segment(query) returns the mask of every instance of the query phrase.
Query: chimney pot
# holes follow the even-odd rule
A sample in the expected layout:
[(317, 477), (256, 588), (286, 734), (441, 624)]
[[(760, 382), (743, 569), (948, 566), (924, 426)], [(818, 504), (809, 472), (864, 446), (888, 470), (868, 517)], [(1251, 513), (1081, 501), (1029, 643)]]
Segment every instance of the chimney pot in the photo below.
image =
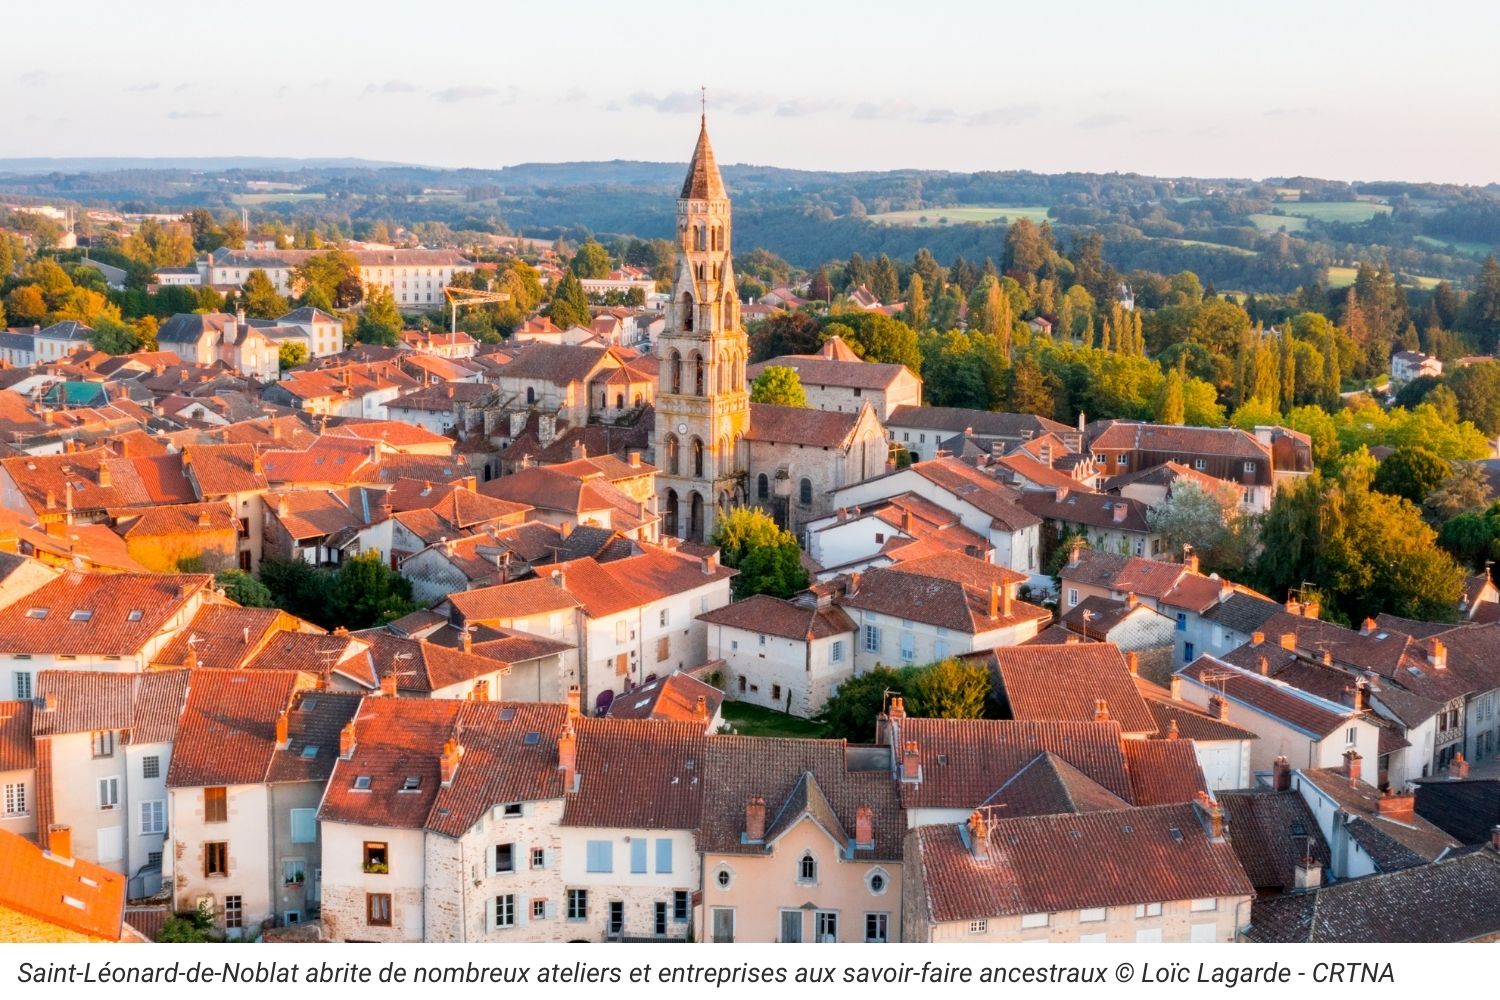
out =
[(1180, 736), (1177, 720), (1174, 717), (1170, 722), (1166, 738), (1169, 740), (1177, 740)]
[(396, 697), (398, 688), (398, 681), (396, 673), (393, 668), (390, 672), (382, 676), (380, 680), (380, 689), (382, 696), (389, 697)]
[(351, 758), (356, 744), (356, 729), (355, 722), (352, 718), (342, 729), (340, 733), (340, 758), (347, 760)]
[(1294, 889), (1298, 891), (1305, 891), (1318, 889), (1322, 884), (1323, 865), (1309, 854), (1305, 854), (1294, 865)]
[(1171, 677), (1169, 683), (1169, 691), (1170, 697), (1174, 700), (1181, 700), (1181, 679), (1180, 675), (1174, 673)]
[(971, 815), (967, 823), (971, 852), (974, 858), (981, 861), (989, 860), (988, 827), (983, 815), (979, 810), (975, 810)]
[(571, 718), (565, 724), (564, 728), (558, 740), (559, 769), (562, 773), (565, 792), (573, 790), (576, 778), (576, 765), (577, 743), (576, 735)]
[(1290, 782), (1291, 770), (1288, 758), (1284, 756), (1278, 756), (1273, 762), (1273, 789), (1277, 791), (1289, 791), (1291, 786)]
[(1343, 753), (1344, 768), (1352, 788), (1357, 788), (1361, 779), (1362, 769), (1362, 756), (1355, 750), (1348, 750)]
[(1440, 639), (1431, 639), (1429, 656), (1430, 662), (1434, 669), (1439, 670), (1445, 670), (1447, 665), (1446, 646)]
[(856, 807), (855, 822), (855, 840), (856, 846), (873, 846), (874, 842), (873, 821), (873, 808), (867, 804), (861, 804)]
[(745, 832), (747, 841), (754, 843), (764, 842), (766, 819), (766, 806), (764, 798), (760, 796), (752, 796), (747, 803), (745, 813)]
[(1296, 633), (1282, 633), (1280, 637), (1280, 644), (1283, 649), (1290, 650), (1294, 650), (1296, 646)]
[(1105, 722), (1109, 721), (1109, 713), (1106, 699), (1096, 699), (1094, 711), (1094, 722)]
[(1129, 673), (1133, 676), (1138, 676), (1139, 670), (1138, 654), (1134, 651), (1131, 651), (1126, 654), (1126, 662)]
[(1126, 598), (1126, 602), (1127, 606), (1132, 608), (1138, 605), (1138, 598), (1135, 592), (1132, 591), (1127, 593)]
[(1210, 714), (1221, 721), (1227, 721), (1228, 717), (1228, 710), (1229, 706), (1226, 698), (1220, 695), (1215, 694), (1210, 697), (1208, 706)]
[(53, 857), (71, 862), (73, 858), (71, 832), (71, 826), (67, 824), (51, 824), (48, 828), (48, 834), (47, 849)]
[(890, 719), (898, 719), (905, 718), (904, 703), (904, 698), (898, 695), (892, 697), (890, 703), (887, 714)]
[(1449, 774), (1451, 778), (1458, 780), (1464, 780), (1468, 778), (1469, 774), (1470, 766), (1468, 761), (1462, 753), (1458, 752), (1450, 763), (1449, 768)]
[(581, 692), (579, 686), (575, 684), (569, 686), (566, 696), (567, 714), (570, 719), (579, 717), (581, 714)]
[(1268, 658), (1264, 656), (1259, 656), (1257, 662), (1258, 672), (1263, 676), (1269, 676), (1269, 663)]
[(1366, 617), (1361, 624), (1359, 631), (1361, 635), (1370, 635), (1376, 630), (1377, 624), (1373, 618)]
[(440, 764), (440, 771), (441, 783), (444, 788), (452, 785), (463, 753), (463, 747), (454, 739), (450, 738), (443, 746)]
[(908, 740), (903, 745), (901, 765), (902, 780), (908, 782), (919, 782), (921, 778), (921, 762), (919, 746), (916, 741)]
[(706, 696), (702, 695), (698, 695), (695, 701), (694, 710), (694, 717), (699, 720), (706, 720), (708, 716)]
[(288, 714), (284, 708), (278, 715), (276, 722), (276, 744), (278, 749), (283, 750), (287, 749), (289, 742), (289, 721)]
[(1254, 646), (1259, 646), (1263, 644), (1265, 640), (1265, 636), (1263, 632), (1259, 631), (1252, 632), (1251, 644)]

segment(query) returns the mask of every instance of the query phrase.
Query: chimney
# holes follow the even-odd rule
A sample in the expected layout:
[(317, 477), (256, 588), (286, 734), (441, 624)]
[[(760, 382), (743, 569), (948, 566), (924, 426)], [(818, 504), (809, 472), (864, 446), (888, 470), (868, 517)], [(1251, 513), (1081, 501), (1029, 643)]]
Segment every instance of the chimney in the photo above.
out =
[(44, 711), (49, 712), (55, 712), (58, 707), (58, 698), (56, 692), (47, 692), (44, 697)]
[(551, 574), (551, 580), (554, 585), (561, 589), (565, 589), (565, 574), (563, 570), (559, 569), (554, 569)]
[(1344, 766), (1351, 788), (1358, 788), (1362, 771), (1362, 756), (1355, 750), (1348, 750), (1343, 753)]
[(971, 853), (975, 860), (984, 861), (989, 860), (988, 827), (983, 815), (978, 809), (971, 813), (967, 826)]
[(1265, 640), (1265, 636), (1263, 632), (1257, 631), (1252, 633), (1251, 642), (1251, 646), (1259, 646), (1263, 644)]
[(1127, 592), (1126, 601), (1127, 606), (1133, 608), (1139, 603), (1138, 598), (1135, 592), (1131, 591), (1132, 592)]
[(1291, 770), (1288, 758), (1283, 755), (1275, 758), (1273, 762), (1273, 791), (1289, 791), (1291, 787)]
[(1322, 651), (1320, 658), (1321, 663), (1325, 666), (1333, 666), (1333, 655), (1331, 651), (1326, 649)]
[(1369, 710), (1368, 697), (1369, 690), (1368, 683), (1361, 680), (1354, 685), (1353, 692), (1353, 707), (1356, 712), (1365, 712)]
[(1106, 699), (1096, 699), (1095, 703), (1093, 719), (1096, 722), (1107, 722), (1110, 718)]
[(277, 513), (279, 517), (285, 517), (288, 513), (288, 503), (284, 494), (277, 497)]
[(260, 476), (264, 474), (263, 462), (260, 454), (257, 450), (253, 455), (252, 466), (252, 470), (255, 475)]
[(1224, 821), (1222, 809), (1218, 803), (1205, 791), (1199, 791), (1196, 799), (1195, 806), (1212, 842), (1222, 842), (1224, 835)]
[(1076, 567), (1081, 560), (1081, 554), (1085, 546), (1083, 538), (1075, 537), (1071, 544), (1068, 567)]
[(571, 719), (566, 722), (558, 740), (558, 766), (563, 778), (563, 786), (565, 792), (573, 790), (576, 779), (577, 738)]
[(440, 767), (441, 786), (446, 787), (452, 786), (463, 752), (462, 746), (454, 739), (450, 738), (443, 746)]
[(1257, 662), (1258, 673), (1263, 676), (1269, 676), (1269, 665), (1268, 658), (1264, 656), (1259, 656)]
[(747, 802), (745, 810), (745, 837), (748, 843), (763, 843), (766, 825), (766, 806), (764, 798), (760, 796), (753, 796)]
[(1055, 503), (1060, 504), (1064, 503), (1068, 495), (1069, 491), (1068, 487), (1064, 486), (1055, 487)]
[(915, 783), (920, 782), (922, 773), (920, 753), (918, 743), (912, 740), (904, 741), (901, 762), (901, 781)]
[(902, 515), (902, 530), (908, 534), (912, 534), (913, 516), (911, 510), (903, 510)]
[(995, 619), (999, 617), (1001, 594), (1001, 584), (992, 582), (990, 589), (989, 618)]
[(1119, 524), (1125, 521), (1128, 511), (1126, 504), (1122, 501), (1115, 501), (1112, 511), (1114, 523)]
[(848, 574), (848, 581), (845, 593), (849, 596), (855, 596), (858, 592), (861, 580), (861, 574), (857, 572)]
[(112, 485), (112, 474), (106, 461), (101, 459), (99, 464), (97, 476), (98, 486), (101, 488), (110, 488)]
[(1367, 636), (1375, 632), (1378, 625), (1373, 618), (1366, 617), (1361, 624), (1359, 631), (1360, 635)]
[(575, 460), (579, 460), (587, 458), (587, 451), (585, 443), (581, 439), (574, 442), (571, 449), (571, 457)]
[(1220, 695), (1216, 694), (1209, 697), (1208, 712), (1220, 721), (1227, 721), (1228, 717), (1228, 702), (1226, 698)]
[(641, 453), (638, 451), (632, 451), (628, 453), (628, 463), (631, 468), (639, 468), (641, 465)]
[(1455, 780), (1466, 780), (1469, 775), (1470, 766), (1468, 761), (1461, 752), (1458, 752), (1450, 763), (1448, 769), (1450, 779)]
[(904, 698), (898, 695), (892, 697), (889, 706), (887, 713), (888, 718), (893, 719), (904, 719), (906, 715), (904, 708)]
[(1170, 720), (1168, 731), (1166, 737), (1167, 740), (1176, 740), (1180, 738), (1177, 720), (1174, 718)]
[(472, 652), (472, 632), (470, 628), (466, 626), (461, 631), (460, 637), (462, 652), (467, 653)]
[(1447, 665), (1446, 646), (1440, 639), (1435, 638), (1431, 640), (1429, 654), (1429, 659), (1432, 666), (1435, 670), (1445, 670)]
[(856, 807), (855, 820), (855, 847), (870, 847), (874, 844), (873, 821), (873, 808), (867, 804), (861, 804)]
[(1491, 848), (1500, 852), (1500, 823), (1491, 828), (1490, 842), (1489, 843)]
[(356, 735), (355, 722), (352, 718), (342, 729), (340, 733), (339, 751), (341, 759), (347, 760), (352, 758), (356, 743)]
[(1184, 547), (1184, 555), (1183, 564), (1188, 573), (1198, 574), (1199, 569), (1199, 563), (1198, 556), (1190, 544)]
[(1295, 650), (1296, 646), (1296, 633), (1282, 633), (1280, 637), (1280, 644), (1283, 649), (1288, 650)]
[(205, 529), (210, 528), (212, 524), (212, 519), (207, 509), (200, 512), (197, 522), (199, 527)]
[(569, 686), (566, 696), (567, 714), (569, 719), (578, 718), (581, 714), (581, 692), (579, 686), (575, 684)]
[(73, 858), (71, 831), (71, 826), (67, 824), (51, 824), (48, 828), (48, 851), (54, 858), (72, 863)]
[(1310, 854), (1306, 854), (1294, 864), (1294, 891), (1308, 891), (1320, 888), (1322, 884), (1323, 865)]
[(381, 695), (385, 697), (396, 697), (398, 685), (397, 676), (394, 669), (380, 678), (380, 687)]
[(1181, 700), (1181, 679), (1180, 675), (1174, 673), (1171, 677), (1169, 683), (1169, 695), (1174, 700)]
[(1138, 655), (1135, 651), (1131, 651), (1126, 654), (1127, 669), (1132, 676), (1139, 676), (1139, 671)]
[(1402, 794), (1391, 793), (1381, 796), (1376, 802), (1376, 816), (1399, 821), (1411, 822), (1415, 817), (1415, 795), (1410, 793)]
[(283, 709), (278, 715), (276, 722), (276, 749), (285, 751), (289, 745), (289, 719), (287, 711)]

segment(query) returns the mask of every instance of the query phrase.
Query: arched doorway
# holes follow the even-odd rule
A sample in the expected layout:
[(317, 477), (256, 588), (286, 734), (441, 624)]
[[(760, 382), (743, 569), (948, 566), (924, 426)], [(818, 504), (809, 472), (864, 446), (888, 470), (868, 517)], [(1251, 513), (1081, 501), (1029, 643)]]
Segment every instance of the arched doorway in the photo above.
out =
[(665, 509), (665, 534), (672, 537), (679, 537), (679, 500), (675, 489), (669, 489), (666, 494)]

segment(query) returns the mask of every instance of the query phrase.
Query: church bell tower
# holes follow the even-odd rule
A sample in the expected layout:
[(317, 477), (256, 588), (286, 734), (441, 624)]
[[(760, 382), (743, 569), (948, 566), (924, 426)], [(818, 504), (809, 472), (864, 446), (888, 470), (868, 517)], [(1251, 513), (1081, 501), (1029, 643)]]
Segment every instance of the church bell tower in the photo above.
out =
[(706, 541), (712, 534), (720, 514), (744, 502), (746, 457), (743, 439), (749, 425), (749, 397), (745, 377), (749, 342), (741, 327), (730, 252), (731, 207), (707, 134), (705, 115), (677, 205), (677, 257), (671, 304), (656, 348), (661, 370), (655, 406), (655, 446), (659, 508), (665, 533), (692, 541)]

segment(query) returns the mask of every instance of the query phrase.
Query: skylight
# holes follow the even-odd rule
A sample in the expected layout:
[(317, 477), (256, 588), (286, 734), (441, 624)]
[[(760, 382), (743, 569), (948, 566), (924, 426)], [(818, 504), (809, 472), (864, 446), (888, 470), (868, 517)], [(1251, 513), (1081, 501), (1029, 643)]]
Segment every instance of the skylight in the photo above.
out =
[(515, 717), (515, 709), (512, 707), (507, 707), (502, 709), (499, 716), (499, 720), (503, 722), (510, 721)]
[(26, 617), (33, 619), (42, 620), (46, 618), (50, 609), (46, 608), (29, 608), (26, 613)]
[(527, 732), (523, 738), (523, 744), (528, 746), (537, 745), (540, 740), (540, 734), (537, 732)]
[(368, 790), (371, 786), (371, 778), (367, 775), (359, 775), (355, 778), (353, 788), (360, 790)]
[(406, 776), (403, 782), (401, 791), (410, 791), (419, 789), (421, 782), (420, 776), (414, 775)]
[(314, 745), (307, 746), (304, 746), (301, 752), (302, 759), (311, 759), (316, 757), (319, 751), (318, 747)]
[(139, 609), (132, 609), (127, 615), (127, 621), (134, 622), (138, 622), (142, 620), (144, 612)]
[(69, 619), (72, 621), (87, 622), (93, 617), (93, 611), (88, 609), (76, 609), (70, 613)]

